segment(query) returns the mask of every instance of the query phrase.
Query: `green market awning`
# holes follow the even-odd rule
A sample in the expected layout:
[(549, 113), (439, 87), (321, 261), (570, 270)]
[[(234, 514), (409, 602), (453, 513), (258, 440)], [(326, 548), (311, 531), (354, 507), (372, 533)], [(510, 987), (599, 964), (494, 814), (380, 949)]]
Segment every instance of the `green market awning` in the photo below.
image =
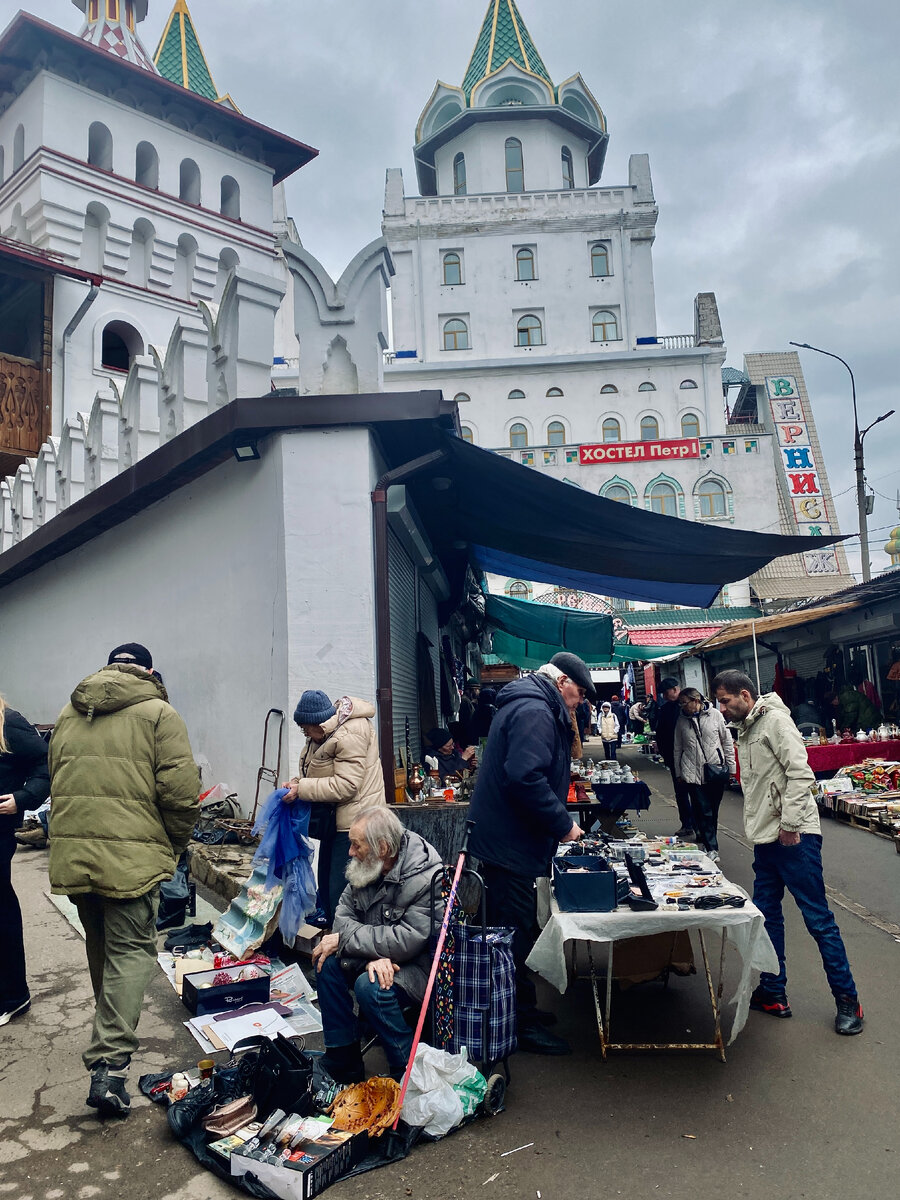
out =
[[(492, 636), (493, 653), (499, 660), (510, 663), (521, 668), (535, 670), (546, 663), (561, 650), (570, 648), (517, 637), (497, 629)], [(584, 657), (588, 666), (598, 669), (608, 666), (622, 665), (632, 662), (648, 662), (673, 657), (691, 650), (692, 645), (660, 647), (649, 647), (633, 646), (621, 643), (616, 645), (609, 655), (597, 659)]]
[(487, 621), (493, 626), (516, 639), (554, 647), (552, 654), (564, 649), (575, 653), (587, 662), (607, 661), (613, 652), (613, 621), (608, 615), (589, 613), (550, 605), (485, 595), (485, 612)]

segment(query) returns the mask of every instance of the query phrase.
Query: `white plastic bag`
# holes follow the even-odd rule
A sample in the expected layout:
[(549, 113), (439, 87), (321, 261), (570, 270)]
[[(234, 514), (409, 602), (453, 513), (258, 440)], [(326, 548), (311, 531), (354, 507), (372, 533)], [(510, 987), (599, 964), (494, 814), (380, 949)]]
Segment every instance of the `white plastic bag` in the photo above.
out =
[[(484, 1093), (485, 1083), (479, 1071), (469, 1063), (465, 1047), (455, 1056), (421, 1042), (417, 1048), (402, 1111), (403, 1119), (410, 1125), (423, 1127), (427, 1133), (435, 1137), (441, 1137), (460, 1124), (467, 1113), (472, 1111), (472, 1092)], [(453, 1085), (469, 1085), (459, 1088), (467, 1099), (466, 1107)]]

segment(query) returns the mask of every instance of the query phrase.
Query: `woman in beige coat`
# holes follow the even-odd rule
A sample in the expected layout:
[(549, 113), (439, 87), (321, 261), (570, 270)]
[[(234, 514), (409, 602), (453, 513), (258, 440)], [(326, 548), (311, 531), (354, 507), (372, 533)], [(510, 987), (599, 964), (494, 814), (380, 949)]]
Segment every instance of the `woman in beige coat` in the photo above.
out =
[(694, 816), (694, 826), (700, 840), (714, 862), (719, 860), (717, 834), (718, 815), (726, 779), (706, 779), (705, 764), (728, 768), (728, 774), (733, 777), (736, 771), (734, 744), (721, 712), (707, 701), (697, 689), (687, 688), (681, 691), (678, 698), (681, 714), (675, 726), (674, 759), (676, 777), (687, 784)]
[(328, 805), (331, 811), (319, 813), (327, 820), (313, 822), (319, 828), (326, 827), (319, 847), (318, 882), (320, 900), (331, 926), (338, 900), (346, 885), (345, 870), (349, 857), (349, 830), (359, 812), (368, 807), (386, 802), (383, 776), (374, 724), (375, 707), (367, 701), (345, 696), (332, 703), (323, 691), (309, 690), (303, 693), (294, 713), (294, 719), (308, 739), (300, 758), (298, 775), (291, 780), (285, 800), (303, 799), (315, 806)]

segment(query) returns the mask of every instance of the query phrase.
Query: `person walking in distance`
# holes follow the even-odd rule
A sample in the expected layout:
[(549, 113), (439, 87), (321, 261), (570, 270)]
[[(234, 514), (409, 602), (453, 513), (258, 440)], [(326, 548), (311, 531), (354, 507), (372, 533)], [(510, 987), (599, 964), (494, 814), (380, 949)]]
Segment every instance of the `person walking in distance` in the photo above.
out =
[(721, 710), (737, 730), (746, 837), (754, 844), (754, 901), (764, 915), (765, 925), (779, 960), (779, 974), (763, 973), (751, 999), (751, 1008), (782, 1018), (793, 1015), (787, 997), (784, 920), (782, 906), (785, 888), (793, 895), (810, 934), (815, 938), (836, 1006), (835, 1031), (846, 1036), (861, 1033), (865, 1018), (840, 932), (827, 902), (822, 868), (822, 846), (814, 775), (809, 766), (805, 746), (786, 706), (775, 693), (760, 695), (753, 681), (741, 671), (727, 670), (717, 675), (711, 687)]
[(129, 643), (112, 650), (107, 665), (78, 684), (54, 727), (49, 752), (51, 795), (49, 874), (52, 892), (72, 898), (83, 926), (95, 1007), (91, 1037), (82, 1059), (92, 1078), (86, 1103), (103, 1115), (127, 1116), (131, 1108), (126, 1083), (131, 1058), (139, 1043), (136, 1034), (146, 988), (157, 962), (156, 922), (160, 882), (171, 878), (197, 819), (199, 780), (184, 722), (169, 702), (165, 688), (153, 675), (151, 653), (141, 644)]
[(677, 701), (682, 685), (673, 677), (666, 677), (660, 683), (660, 695), (663, 702), (659, 705), (655, 735), (658, 750), (671, 774), (680, 824), (680, 828), (676, 832), (676, 836), (689, 840), (694, 838), (693, 816), (689, 789), (684, 780), (678, 777), (675, 767), (674, 747), (675, 743), (675, 729), (682, 711)]
[(681, 714), (675, 730), (674, 755), (676, 776), (688, 786), (693, 814), (692, 823), (703, 847), (714, 862), (720, 861), (717, 834), (719, 808), (726, 783), (735, 773), (736, 767), (733, 743), (721, 712), (707, 701), (696, 688), (684, 688), (678, 698)]
[(617, 718), (612, 711), (611, 702), (606, 701), (601, 704), (599, 719), (600, 736), (603, 743), (606, 761), (616, 761), (618, 740), (620, 733), (620, 726)]

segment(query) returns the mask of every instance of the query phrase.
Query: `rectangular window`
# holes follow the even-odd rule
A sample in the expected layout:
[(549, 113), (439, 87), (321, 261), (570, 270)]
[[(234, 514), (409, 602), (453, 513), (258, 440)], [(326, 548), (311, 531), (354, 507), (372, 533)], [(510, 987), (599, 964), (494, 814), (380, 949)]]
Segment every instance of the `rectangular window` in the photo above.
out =
[(758, 441), (755, 439), (749, 439), (744, 442), (745, 453), (758, 453)]
[(723, 455), (732, 455), (736, 453), (736, 446), (734, 440), (724, 440), (722, 443), (722, 451)]
[(107, 0), (107, 16), (109, 20), (116, 21), (119, 19), (119, 0)]

